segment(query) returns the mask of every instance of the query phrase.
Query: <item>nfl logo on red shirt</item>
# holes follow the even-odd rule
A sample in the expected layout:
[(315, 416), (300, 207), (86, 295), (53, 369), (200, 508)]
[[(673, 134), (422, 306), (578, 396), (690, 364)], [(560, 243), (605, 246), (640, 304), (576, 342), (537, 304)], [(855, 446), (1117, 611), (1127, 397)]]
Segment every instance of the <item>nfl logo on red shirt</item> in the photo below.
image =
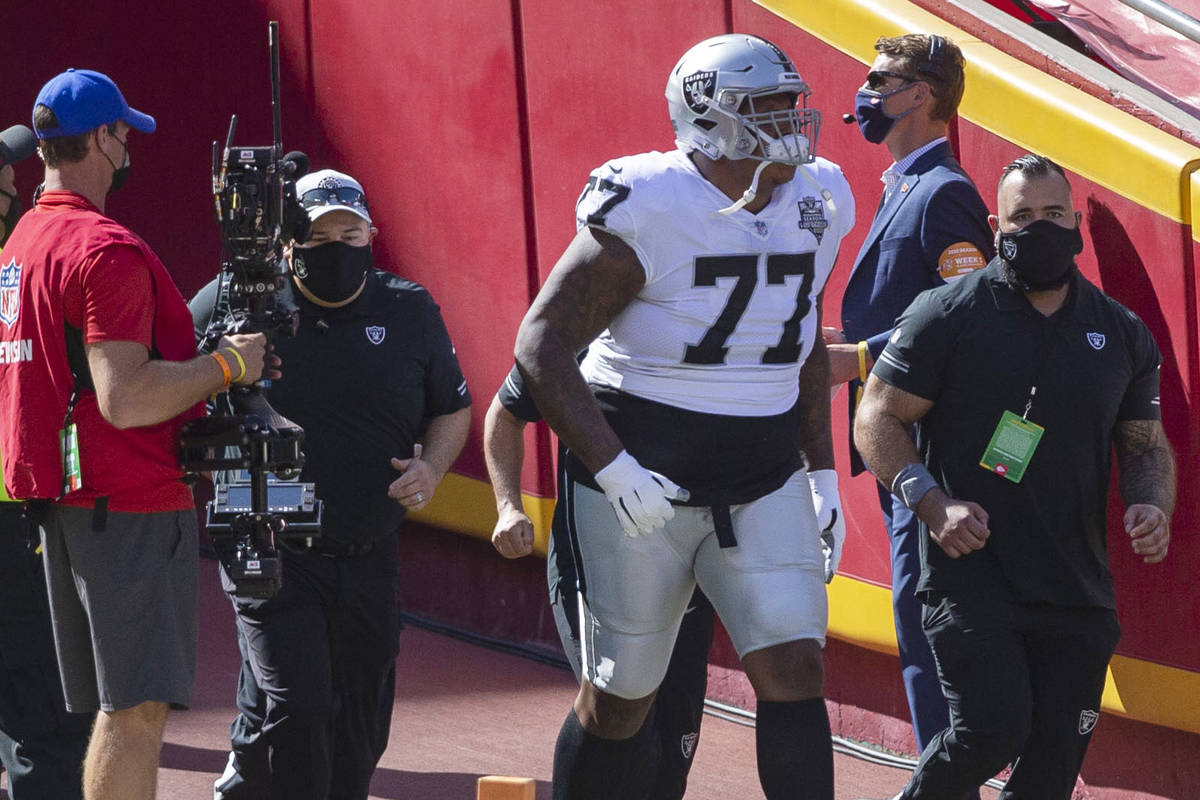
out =
[(16, 322), (19, 310), (21, 266), (16, 264), (15, 259), (0, 269), (0, 319), (7, 327)]

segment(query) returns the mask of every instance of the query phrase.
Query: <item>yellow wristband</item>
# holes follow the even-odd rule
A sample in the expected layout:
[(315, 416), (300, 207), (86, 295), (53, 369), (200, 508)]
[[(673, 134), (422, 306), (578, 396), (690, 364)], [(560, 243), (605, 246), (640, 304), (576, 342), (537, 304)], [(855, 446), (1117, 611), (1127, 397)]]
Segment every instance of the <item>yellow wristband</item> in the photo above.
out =
[(239, 374), (231, 379), (230, 383), (236, 383), (242, 380), (246, 374), (246, 366), (243, 358), (237, 350), (233, 348), (225, 348), (231, 353), (238, 364), (240, 369)]
[(858, 343), (859, 380), (865, 384), (868, 376), (867, 367), (867, 362), (869, 350), (867, 341), (863, 340)]
[(214, 359), (219, 366), (221, 370), (223, 378), (223, 386), (226, 387), (230, 385), (231, 381), (231, 371), (228, 363), (224, 357), (218, 352), (213, 352), (208, 355)]

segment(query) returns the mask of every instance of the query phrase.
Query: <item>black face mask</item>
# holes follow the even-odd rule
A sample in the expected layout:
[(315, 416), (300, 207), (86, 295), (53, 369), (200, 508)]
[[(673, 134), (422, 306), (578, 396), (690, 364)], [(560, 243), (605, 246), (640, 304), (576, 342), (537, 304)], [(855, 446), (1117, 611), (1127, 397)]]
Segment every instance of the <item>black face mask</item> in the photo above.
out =
[(0, 193), (8, 197), (10, 201), (9, 210), (2, 219), (3, 227), (3, 231), (0, 235), (0, 245), (2, 245), (8, 238), (20, 217), (22, 212), (21, 200), (17, 194), (9, 194), (0, 189)]
[[(131, 167), (127, 142), (117, 139), (118, 142), (122, 144), (125, 156), (121, 167), (117, 167), (107, 153), (101, 152), (113, 167), (114, 169), (112, 180), (107, 192), (109, 194), (115, 193), (124, 186), (128, 178)], [(117, 138), (114, 134), (112, 138)]]
[(367, 271), (374, 265), (370, 245), (355, 247), (342, 242), (331, 242), (310, 248), (294, 248), (292, 252), (292, 269), (296, 277), (311, 294), (321, 300), (330, 303), (344, 302), (354, 295), (363, 284)]
[(1050, 220), (1039, 220), (1015, 232), (1000, 234), (998, 238), (998, 254), (1011, 270), (1018, 286), (1025, 291), (1039, 291), (1059, 288), (1067, 282), (1074, 269), (1074, 257), (1083, 251), (1082, 237), (1078, 228), (1064, 228)]
[(116, 192), (124, 186), (128, 178), (131, 168), (129, 164), (126, 164), (114, 171), (112, 182), (107, 193), (111, 194)]

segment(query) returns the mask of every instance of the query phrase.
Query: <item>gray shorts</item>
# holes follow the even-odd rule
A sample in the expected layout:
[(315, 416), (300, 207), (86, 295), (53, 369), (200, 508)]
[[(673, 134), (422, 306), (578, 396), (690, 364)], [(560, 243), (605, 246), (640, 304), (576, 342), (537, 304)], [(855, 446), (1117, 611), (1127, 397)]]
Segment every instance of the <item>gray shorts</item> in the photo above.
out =
[(681, 620), (697, 583), (710, 600), (740, 655), (795, 640), (814, 639), (823, 645), (827, 623), (827, 600), (823, 558), (811, 492), (805, 471), (799, 469), (781, 488), (751, 503), (730, 507), (737, 547), (720, 548), (708, 507), (677, 507), (663, 530), (637, 537), (625, 536), (605, 495), (572, 481), (568, 489), (567, 523), (579, 553), (585, 593), (579, 609), (582, 667), (589, 681), (605, 692), (629, 699), (644, 697), (656, 689), (665, 674)]
[(67, 708), (73, 712), (113, 711), (131, 708), (147, 701), (165, 702), (176, 708), (187, 708), (195, 676), (197, 629), (198, 528), (194, 510), (153, 513), (108, 512), (105, 531), (92, 531), (93, 510), (52, 504), (41, 527), (54, 638)]

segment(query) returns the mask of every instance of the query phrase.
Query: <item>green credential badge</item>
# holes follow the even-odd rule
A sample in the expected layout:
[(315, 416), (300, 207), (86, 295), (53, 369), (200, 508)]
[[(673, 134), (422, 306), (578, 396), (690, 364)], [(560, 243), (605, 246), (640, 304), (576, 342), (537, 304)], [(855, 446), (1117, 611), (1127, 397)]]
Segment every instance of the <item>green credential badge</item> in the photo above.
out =
[(1020, 482), (1044, 432), (1044, 428), (1021, 417), (1010, 411), (1005, 410), (979, 463), (982, 467), (1015, 483)]

